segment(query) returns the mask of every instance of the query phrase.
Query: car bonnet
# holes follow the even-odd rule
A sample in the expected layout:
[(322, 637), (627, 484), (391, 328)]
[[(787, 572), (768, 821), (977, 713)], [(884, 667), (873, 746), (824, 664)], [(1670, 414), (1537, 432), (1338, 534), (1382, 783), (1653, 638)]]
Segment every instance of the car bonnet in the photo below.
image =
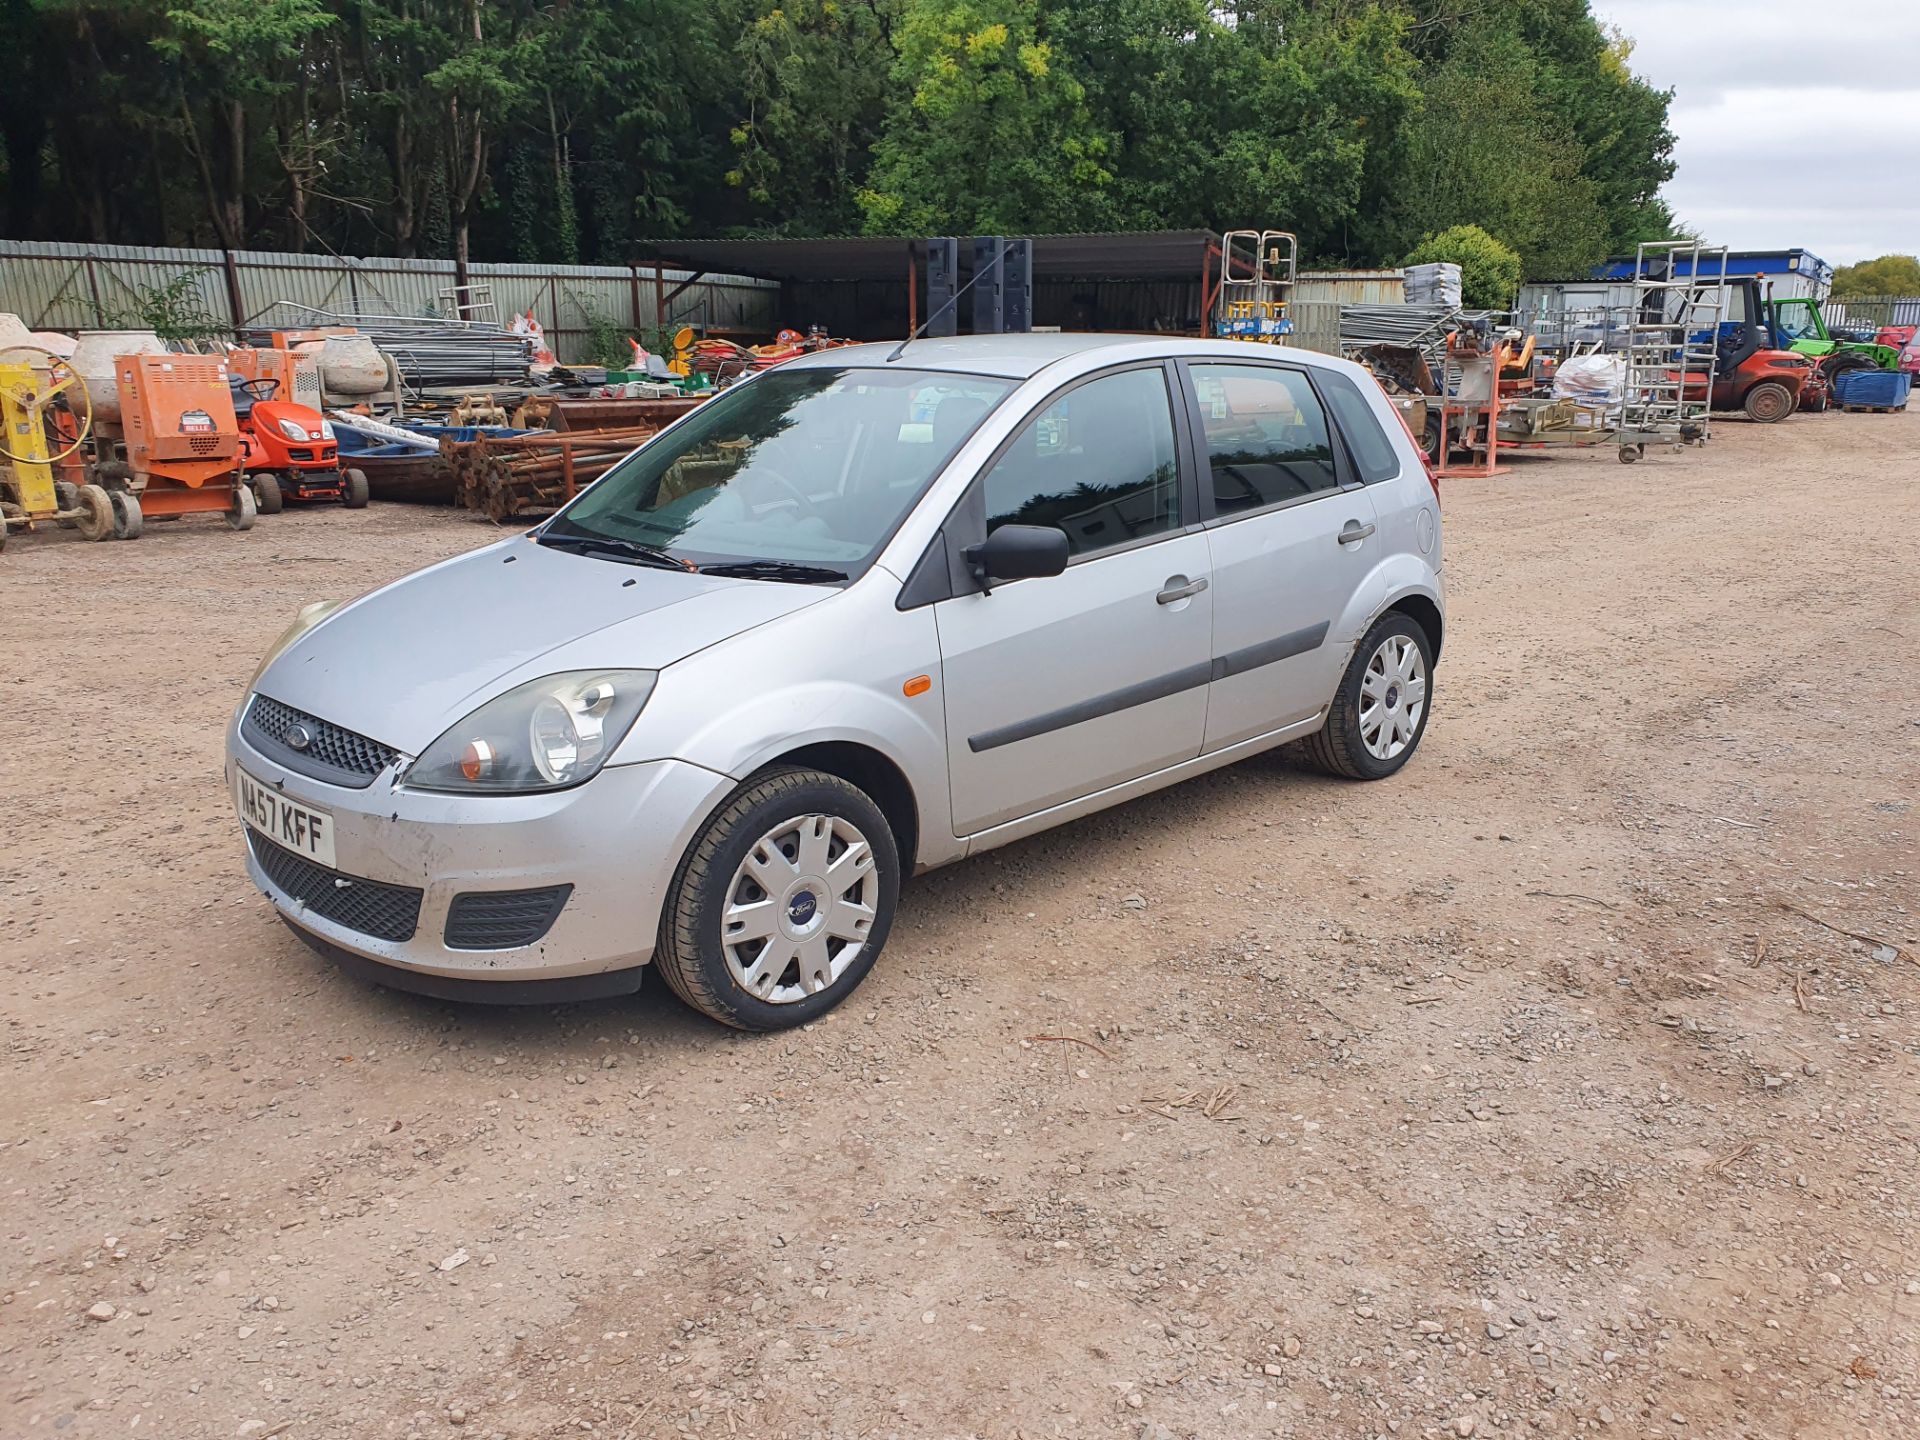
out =
[(461, 556), (374, 591), (331, 615), (274, 660), (257, 683), (259, 693), (414, 755), (478, 705), (518, 683), (561, 670), (585, 668), (658, 669), (727, 638), (833, 595), (833, 588), (717, 577), (632, 565), (546, 547), (523, 538)]

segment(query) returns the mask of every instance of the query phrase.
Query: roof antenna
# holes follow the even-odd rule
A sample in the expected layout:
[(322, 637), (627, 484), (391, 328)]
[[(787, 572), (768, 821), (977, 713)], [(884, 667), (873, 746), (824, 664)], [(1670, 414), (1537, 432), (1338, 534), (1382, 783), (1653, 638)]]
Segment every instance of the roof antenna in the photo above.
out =
[(1002, 250), (990, 265), (976, 267), (974, 275), (907, 337), (886, 357), (886, 363), (891, 363), (899, 358), (913, 340), (919, 338), (932, 323), (955, 306), (960, 298), (981, 278), (990, 271), (999, 269), (1019, 237), (1003, 242)]

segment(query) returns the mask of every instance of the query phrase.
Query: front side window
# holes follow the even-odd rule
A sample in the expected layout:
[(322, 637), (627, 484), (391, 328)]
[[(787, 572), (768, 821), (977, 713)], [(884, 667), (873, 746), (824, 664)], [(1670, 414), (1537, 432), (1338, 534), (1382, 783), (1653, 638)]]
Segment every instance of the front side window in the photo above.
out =
[(1189, 367), (1199, 403), (1216, 514), (1227, 516), (1339, 488), (1327, 417), (1304, 373), (1274, 366), (1194, 363)]
[(1071, 389), (1026, 423), (983, 479), (988, 531), (1011, 524), (1055, 526), (1068, 534), (1070, 554), (1087, 554), (1180, 528), (1181, 510), (1172, 415), (1163, 371), (1158, 366), (1103, 376)]
[(664, 551), (687, 564), (737, 566), (765, 562), (849, 573), (870, 561), (941, 467), (1015, 386), (1001, 379), (904, 369), (807, 367), (769, 372), (706, 403), (679, 425), (608, 472), (545, 528), (554, 538), (602, 539)]

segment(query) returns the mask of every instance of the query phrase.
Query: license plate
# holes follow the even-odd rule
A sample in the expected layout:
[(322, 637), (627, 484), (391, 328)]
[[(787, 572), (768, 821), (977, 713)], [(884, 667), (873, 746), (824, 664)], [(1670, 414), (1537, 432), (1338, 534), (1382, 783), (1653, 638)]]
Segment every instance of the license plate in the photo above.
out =
[(275, 843), (328, 869), (336, 868), (333, 820), (330, 814), (292, 800), (236, 767), (236, 804), (244, 823)]

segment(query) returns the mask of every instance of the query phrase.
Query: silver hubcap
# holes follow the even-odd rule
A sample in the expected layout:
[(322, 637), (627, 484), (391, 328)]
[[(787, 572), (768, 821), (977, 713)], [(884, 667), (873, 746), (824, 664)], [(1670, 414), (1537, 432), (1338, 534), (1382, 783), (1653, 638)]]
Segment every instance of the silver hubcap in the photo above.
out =
[(878, 880), (872, 848), (860, 830), (844, 817), (813, 813), (779, 823), (750, 848), (729, 885), (721, 923), (721, 941), (734, 981), (746, 992), (768, 1003), (791, 1004), (824, 990), (836, 982), (862, 953), (874, 922)]
[(1418, 646), (1404, 635), (1389, 636), (1370, 657), (1361, 685), (1359, 726), (1361, 737), (1369, 753), (1381, 761), (1396, 758), (1412, 744), (1425, 708), (1427, 685), (1425, 665)]

